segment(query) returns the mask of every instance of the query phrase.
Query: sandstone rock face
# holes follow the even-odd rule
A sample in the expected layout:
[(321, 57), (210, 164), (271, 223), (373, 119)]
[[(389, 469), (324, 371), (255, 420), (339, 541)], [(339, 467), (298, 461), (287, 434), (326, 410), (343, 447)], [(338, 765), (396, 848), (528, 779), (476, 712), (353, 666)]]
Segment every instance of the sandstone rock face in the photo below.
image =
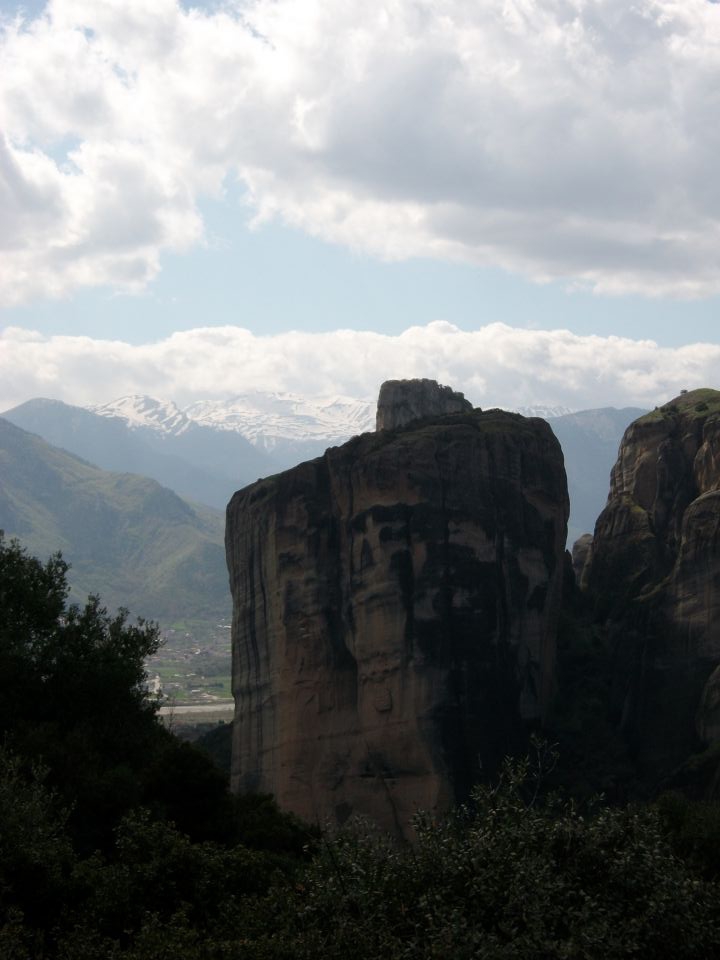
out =
[(378, 403), (376, 422), (376, 430), (397, 429), (417, 420), (449, 414), (473, 411), (472, 404), (460, 393), (429, 379), (387, 380), (381, 386)]
[[(618, 637), (618, 709), (640, 756), (660, 771), (678, 762), (696, 745), (694, 722), (704, 684), (720, 661), (720, 391), (700, 390), (682, 395), (628, 427), (612, 475), (608, 505), (597, 521), (587, 582), (601, 608), (615, 624)], [(697, 721), (705, 737), (716, 722)]]
[(593, 538), (592, 534), (584, 534), (575, 541), (572, 548), (572, 567), (576, 583), (579, 587), (583, 584), (584, 576), (587, 569), (589, 569), (592, 550)]
[(232, 779), (235, 790), (272, 791), (281, 806), (311, 821), (340, 823), (352, 813), (365, 814), (385, 828), (403, 836), (416, 809), (445, 809), (518, 743), (528, 722), (541, 720), (552, 692), (556, 623), (559, 609), (568, 505), (562, 452), (547, 423), (497, 411), (473, 412), (417, 424), (405, 430), (362, 435), (314, 460), (237, 492), (228, 506), (226, 544), (233, 600), (233, 684), (236, 703)]

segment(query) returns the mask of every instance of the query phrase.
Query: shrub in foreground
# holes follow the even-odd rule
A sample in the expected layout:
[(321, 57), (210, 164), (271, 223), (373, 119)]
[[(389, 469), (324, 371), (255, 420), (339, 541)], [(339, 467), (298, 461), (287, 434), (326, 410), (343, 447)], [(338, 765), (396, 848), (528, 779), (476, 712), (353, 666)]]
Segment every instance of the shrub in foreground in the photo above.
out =
[(326, 843), (287, 901), (279, 890), (275, 896), (276, 917), (267, 919), (279, 957), (372, 958), (449, 958), (509, 958), (699, 958), (720, 957), (720, 915), (717, 886), (701, 881), (671, 849), (657, 812), (649, 807), (579, 811), (570, 801), (528, 799), (527, 763), (506, 762), (500, 784), (476, 789), (472, 804), (441, 824), (426, 817), (417, 820), (417, 843), (403, 849), (359, 826)]

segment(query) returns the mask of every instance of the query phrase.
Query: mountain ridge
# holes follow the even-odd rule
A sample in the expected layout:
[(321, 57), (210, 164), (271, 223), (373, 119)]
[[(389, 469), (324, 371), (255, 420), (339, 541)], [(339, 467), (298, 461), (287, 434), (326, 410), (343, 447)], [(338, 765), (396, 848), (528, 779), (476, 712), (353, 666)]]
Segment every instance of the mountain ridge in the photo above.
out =
[(78, 456), (105, 470), (134, 472), (148, 476), (183, 496), (222, 510), (235, 489), (276, 470), (275, 464), (241, 437), (206, 430), (189, 421), (179, 434), (163, 433), (140, 423), (131, 428), (124, 417), (98, 414), (86, 408), (54, 400), (34, 399), (3, 413), (3, 417), (17, 426), (41, 437), (47, 442)]
[[(183, 408), (173, 401), (133, 394), (104, 404), (76, 407), (57, 401), (32, 400), (2, 414), (13, 423), (108, 470), (127, 469), (149, 476), (193, 500), (223, 509), (235, 491), (258, 479), (323, 454), (326, 449), (343, 443), (352, 436), (375, 430), (375, 404), (369, 400), (337, 395), (305, 397), (295, 393), (248, 391), (228, 400), (197, 400)], [(571, 498), (569, 543), (592, 529), (606, 502), (608, 477), (625, 427), (645, 410), (638, 408), (605, 408), (567, 412), (565, 408), (538, 405), (517, 410), (525, 416), (546, 418), (563, 446)]]
[(58, 448), (0, 417), (0, 526), (9, 537), (16, 536), (30, 552), (43, 558), (59, 550), (70, 564), (71, 601), (83, 603), (89, 594), (99, 594), (108, 607), (128, 607), (133, 615), (173, 622), (186, 617), (211, 620), (226, 616), (229, 610), (223, 547), (224, 517), (209, 507), (190, 503), (154, 480), (131, 473), (104, 471), (78, 456)]

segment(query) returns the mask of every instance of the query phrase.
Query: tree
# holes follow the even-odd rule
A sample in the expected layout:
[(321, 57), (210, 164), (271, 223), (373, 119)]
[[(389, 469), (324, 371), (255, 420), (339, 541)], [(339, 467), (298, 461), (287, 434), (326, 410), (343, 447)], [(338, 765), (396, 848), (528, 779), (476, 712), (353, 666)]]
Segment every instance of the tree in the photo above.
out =
[(154, 623), (129, 623), (126, 610), (111, 616), (95, 596), (82, 608), (67, 605), (67, 565), (58, 554), (43, 563), (26, 553), (17, 541), (7, 542), (0, 532), (0, 742), (5, 742), (28, 768), (39, 762), (47, 769), (46, 784), (57, 792), (71, 810), (68, 825), (80, 854), (112, 847), (115, 828), (129, 811), (143, 805), (156, 819), (171, 821), (193, 841), (211, 840), (230, 845), (242, 843), (258, 848), (299, 854), (308, 838), (307, 828), (282, 813), (268, 797), (236, 798), (229, 794), (227, 774), (218, 768), (206, 753), (178, 740), (158, 720), (156, 702), (147, 696), (145, 661), (159, 647), (159, 629)]
[(44, 563), (28, 555), (16, 541), (7, 542), (0, 532), (0, 955), (22, 960), (43, 957), (103, 958), (122, 955), (146, 958), (162, 956), (205, 956), (203, 943), (211, 929), (231, 932), (247, 923), (245, 901), (264, 894), (275, 876), (295, 871), (309, 834), (301, 824), (279, 811), (269, 797), (235, 799), (228, 791), (227, 777), (206, 754), (175, 738), (159, 721), (155, 704), (146, 693), (145, 659), (159, 646), (158, 627), (141, 621), (129, 624), (126, 610), (111, 616), (95, 596), (84, 607), (68, 606), (67, 565), (58, 554)]
[(275, 901), (276, 915), (264, 917), (265, 941), (277, 949), (272, 956), (298, 960), (319, 956), (332, 960), (370, 960), (389, 957), (419, 960), (448, 957), (459, 960), (532, 960), (558, 958), (593, 960), (669, 957), (700, 960), (720, 956), (720, 913), (717, 906), (717, 886), (701, 881), (691, 865), (675, 855), (657, 811), (649, 806), (612, 809), (601, 805), (580, 811), (573, 802), (539, 795), (528, 761), (506, 761), (499, 784), (475, 788), (471, 805), (442, 820), (426, 816), (416, 819), (416, 844), (402, 848), (359, 824), (324, 844), (290, 894), (279, 889)]
[(156, 717), (156, 706), (146, 696), (144, 659), (159, 647), (158, 626), (140, 621), (131, 625), (124, 609), (112, 617), (95, 596), (82, 608), (67, 605), (67, 566), (58, 553), (44, 564), (24, 551), (16, 540), (8, 543), (0, 533), (0, 737), (29, 764), (41, 761), (47, 768), (48, 785), (58, 790), (71, 807), (70, 825), (78, 839), (91, 849), (107, 840), (116, 821), (141, 798), (141, 781), (137, 773), (162, 736)]
[(73, 851), (65, 830), (69, 812), (43, 782), (47, 772), (38, 766), (30, 769), (6, 748), (0, 746), (0, 956), (32, 956), (37, 939), (32, 933), (36, 928), (56, 923), (64, 908), (67, 896), (67, 882), (74, 863)]

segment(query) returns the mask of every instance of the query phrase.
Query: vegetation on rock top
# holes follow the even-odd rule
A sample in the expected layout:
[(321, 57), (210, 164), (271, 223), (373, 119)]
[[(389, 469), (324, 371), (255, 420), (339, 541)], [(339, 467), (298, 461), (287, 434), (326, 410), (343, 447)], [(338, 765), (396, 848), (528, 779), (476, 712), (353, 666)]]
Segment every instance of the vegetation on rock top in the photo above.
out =
[(689, 416), (694, 419), (707, 416), (714, 413), (720, 413), (720, 391), (709, 388), (700, 388), (695, 390), (685, 392), (652, 411), (639, 418), (636, 422), (643, 424), (659, 421), (677, 415)]

